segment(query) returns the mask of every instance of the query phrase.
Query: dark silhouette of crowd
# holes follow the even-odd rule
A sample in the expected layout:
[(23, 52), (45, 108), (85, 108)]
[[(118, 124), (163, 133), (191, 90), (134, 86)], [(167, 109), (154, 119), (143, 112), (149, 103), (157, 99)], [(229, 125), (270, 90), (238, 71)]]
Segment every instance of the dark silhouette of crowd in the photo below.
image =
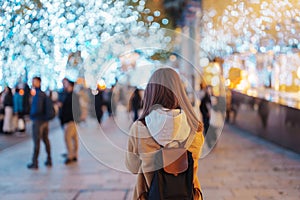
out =
[(108, 88), (102, 89), (103, 88), (98, 88), (94, 97), (94, 105), (95, 113), (98, 123), (101, 124), (103, 120), (103, 115), (104, 117), (105, 112), (107, 112), (108, 116), (111, 117), (116, 114), (116, 102), (113, 101), (113, 94), (114, 86), (110, 87), (112, 88)]
[(5, 88), (0, 94), (0, 131), (1, 133), (10, 135), (16, 133), (19, 135), (23, 135), (26, 130), (26, 121), (28, 118), (30, 110), (30, 101), (31, 95), (29, 86), (26, 84), (18, 84), (15, 88), (11, 88), (7, 86)]

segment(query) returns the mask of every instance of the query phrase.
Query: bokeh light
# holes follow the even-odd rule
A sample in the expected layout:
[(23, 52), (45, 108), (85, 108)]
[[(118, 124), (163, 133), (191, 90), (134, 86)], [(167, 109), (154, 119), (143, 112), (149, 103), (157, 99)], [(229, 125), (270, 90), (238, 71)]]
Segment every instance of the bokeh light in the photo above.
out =
[[(72, 74), (72, 80), (85, 75), (90, 76), (94, 69), (100, 70), (102, 66), (92, 65), (87, 69), (83, 67), (83, 61), (105, 42), (115, 35), (127, 31), (132, 31), (136, 34), (145, 32), (144, 28), (150, 27), (157, 29), (160, 27), (158, 23), (152, 23), (154, 17), (148, 14), (149, 25), (139, 21), (140, 13), (145, 10), (145, 1), (131, 1), (134, 3), (138, 2), (138, 6), (134, 7), (127, 1), (122, 1), (118, 0), (114, 1), (54, 0), (48, 0), (32, 1), (28, 0), (18, 1), (20, 0), (13, 1), (5, 0), (0, 2), (0, 69), (1, 79), (0, 83), (1, 87), (8, 85), (13, 88), (19, 81), (30, 81), (33, 76), (41, 76), (42, 80), (42, 87), (45, 89), (54, 89), (60, 86), (61, 79), (67, 74)], [(80, 52), (80, 60), (74, 64), (70, 62), (70, 55)], [(104, 49), (107, 50), (97, 61), (101, 59), (104, 61), (113, 58), (109, 55), (110, 49)], [(155, 11), (153, 15), (160, 16), (159, 11)], [(76, 54), (74, 58), (79, 58)]]
[[(293, 48), (299, 48), (300, 35), (296, 33), (299, 32), (300, 14), (300, 6), (299, 1), (295, 0), (275, 1), (260, 0), (242, 1), (227, 0), (222, 2), (224, 6), (216, 7), (211, 2), (212, 5), (207, 4), (205, 9), (203, 9), (203, 15), (201, 21), (201, 39), (202, 37), (201, 48), (212, 56), (210, 58), (220, 57), (224, 57), (235, 52), (242, 53), (249, 51), (254, 52), (266, 52), (272, 49), (276, 54), (277, 52), (284, 53), (289, 52)], [(203, 2), (204, 6), (207, 2)]]

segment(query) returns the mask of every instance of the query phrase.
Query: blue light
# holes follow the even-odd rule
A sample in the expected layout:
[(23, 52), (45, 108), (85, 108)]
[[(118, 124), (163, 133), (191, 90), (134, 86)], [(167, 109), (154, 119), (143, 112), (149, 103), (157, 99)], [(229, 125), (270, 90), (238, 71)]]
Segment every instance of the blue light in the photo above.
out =
[(163, 19), (162, 20), (162, 24), (167, 25), (169, 22), (169, 20), (165, 18)]
[(260, 47), (260, 51), (263, 53), (267, 52), (266, 51), (266, 48), (264, 47)]

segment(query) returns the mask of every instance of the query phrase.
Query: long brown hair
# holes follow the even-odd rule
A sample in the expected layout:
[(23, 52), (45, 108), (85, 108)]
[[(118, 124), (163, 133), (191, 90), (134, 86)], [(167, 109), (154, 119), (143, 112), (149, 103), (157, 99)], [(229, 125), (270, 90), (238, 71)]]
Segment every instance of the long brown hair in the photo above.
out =
[(181, 80), (179, 76), (176, 71), (170, 68), (160, 68), (153, 73), (147, 85), (144, 93), (143, 104), (143, 111), (139, 119), (140, 120), (144, 120), (147, 115), (157, 106), (161, 106), (165, 108), (172, 109), (180, 108), (184, 111), (187, 117), (188, 124), (189, 124), (193, 133), (197, 131), (203, 131), (202, 124), (197, 117), (195, 113), (188, 97), (185, 91)]

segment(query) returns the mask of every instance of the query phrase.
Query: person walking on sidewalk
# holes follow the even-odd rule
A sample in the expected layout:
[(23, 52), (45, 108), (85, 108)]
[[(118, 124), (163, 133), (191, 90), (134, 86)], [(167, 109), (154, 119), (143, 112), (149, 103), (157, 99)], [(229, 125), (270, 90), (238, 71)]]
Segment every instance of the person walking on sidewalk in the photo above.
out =
[(135, 88), (134, 92), (131, 97), (129, 101), (129, 111), (133, 111), (134, 116), (133, 117), (133, 121), (136, 121), (138, 119), (139, 115), (139, 111), (142, 107), (142, 98), (140, 94), (140, 92), (138, 88)]
[(51, 151), (49, 138), (48, 136), (49, 132), (49, 128), (48, 121), (46, 115), (46, 110), (45, 106), (46, 100), (46, 94), (40, 89), (41, 85), (41, 78), (39, 77), (34, 77), (32, 81), (33, 93), (32, 91), (33, 94), (30, 113), (30, 118), (32, 121), (32, 136), (34, 145), (33, 152), (32, 163), (31, 163), (26, 166), (30, 169), (38, 169), (38, 159), (40, 148), (40, 140), (42, 139), (45, 145), (45, 147), (47, 155), (47, 159), (45, 163), (46, 166), (50, 167), (52, 166)]
[(22, 89), (21, 91), (19, 87), (16, 87), (15, 92), (13, 96), (13, 107), (14, 115), (16, 115), (17, 119), (17, 125), (16, 129), (18, 132), (20, 136), (25, 135), (26, 127), (24, 116), (23, 107), (23, 98), (24, 92)]
[(103, 114), (103, 110), (102, 108), (104, 104), (103, 94), (103, 90), (98, 87), (97, 89), (98, 93), (95, 96), (94, 105), (96, 117), (99, 124), (100, 125), (101, 125), (103, 116), (104, 112)]
[(66, 78), (64, 78), (63, 81), (63, 85), (65, 94), (64, 98), (62, 102), (60, 102), (60, 116), (59, 116), (62, 127), (63, 126), (64, 130), (64, 134), (67, 151), (67, 153), (65, 163), (66, 165), (71, 163), (72, 162), (76, 162), (78, 157), (78, 137), (77, 133), (76, 124), (75, 123), (80, 121), (81, 115), (81, 108), (80, 104), (79, 97), (74, 91), (73, 93), (74, 86), (74, 82), (73, 82)]
[(3, 129), (4, 115), (4, 103), (3, 105), (4, 97), (4, 91), (1, 91), (0, 94), (0, 133), (3, 133)]
[(202, 133), (203, 129), (202, 123), (197, 117), (189, 100), (179, 76), (176, 71), (170, 68), (160, 68), (153, 73), (145, 89), (143, 103), (143, 110), (141, 115), (138, 120), (133, 123), (130, 129), (127, 152), (125, 159), (125, 163), (127, 167), (132, 173), (137, 174), (137, 180), (133, 195), (133, 200), (142, 199), (148, 199), (149, 191), (151, 191), (152, 181), (156, 170), (163, 167), (156, 165), (156, 156), (163, 148), (168, 146), (176, 148), (180, 144), (184, 143), (184, 149), (188, 150), (192, 155), (193, 165), (191, 183), (193, 188), (189, 188), (189, 191), (193, 191), (193, 199), (200, 200), (202, 196), (199, 181), (197, 175), (198, 165), (198, 161), (204, 141), (204, 137)]
[(7, 134), (12, 134), (14, 132), (13, 117), (13, 96), (12, 91), (10, 87), (6, 87), (5, 89), (4, 100), (3, 105), (4, 103), (4, 117), (3, 128), (3, 132)]
[(200, 111), (201, 112), (204, 125), (204, 135), (206, 136), (207, 133), (209, 128), (211, 111), (211, 100), (212, 90), (211, 86), (208, 86), (202, 83), (201, 85), (201, 89), (204, 91), (204, 95), (201, 99), (201, 103), (199, 107)]

